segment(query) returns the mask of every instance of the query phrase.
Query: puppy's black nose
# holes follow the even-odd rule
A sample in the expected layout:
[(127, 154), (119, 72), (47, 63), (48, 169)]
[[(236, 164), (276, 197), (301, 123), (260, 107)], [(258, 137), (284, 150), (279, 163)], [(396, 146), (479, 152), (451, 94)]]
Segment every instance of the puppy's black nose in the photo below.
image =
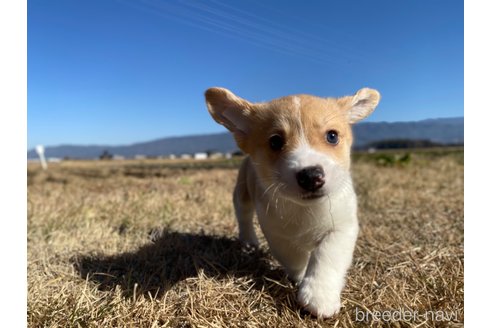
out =
[(296, 173), (296, 178), (299, 186), (308, 191), (312, 192), (317, 190), (323, 186), (325, 182), (323, 168), (319, 166), (310, 166), (312, 167), (307, 167)]

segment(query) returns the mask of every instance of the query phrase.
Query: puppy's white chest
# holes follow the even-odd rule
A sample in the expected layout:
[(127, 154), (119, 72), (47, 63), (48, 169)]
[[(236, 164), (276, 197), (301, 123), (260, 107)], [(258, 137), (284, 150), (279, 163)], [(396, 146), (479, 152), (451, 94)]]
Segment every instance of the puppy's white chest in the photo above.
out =
[[(256, 209), (259, 222), (265, 236), (269, 242), (273, 240), (281, 240), (307, 250), (313, 249), (319, 241), (332, 231), (343, 229), (350, 229), (351, 226), (357, 226), (356, 205), (356, 197), (352, 187), (343, 193), (330, 198), (326, 197), (321, 200), (316, 200), (310, 205), (300, 205), (284, 199), (276, 199), (256, 200)], [(271, 203), (275, 200), (275, 204)]]

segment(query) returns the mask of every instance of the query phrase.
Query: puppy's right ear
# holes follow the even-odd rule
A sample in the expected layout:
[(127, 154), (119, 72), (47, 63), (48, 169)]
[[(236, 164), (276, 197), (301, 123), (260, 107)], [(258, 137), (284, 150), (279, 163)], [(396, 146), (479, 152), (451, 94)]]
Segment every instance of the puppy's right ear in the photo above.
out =
[(208, 110), (215, 121), (224, 126), (234, 134), (234, 136), (238, 142), (238, 144), (243, 141), (250, 131), (250, 121), (249, 117), (253, 109), (253, 104), (235, 95), (230, 91), (224, 88), (213, 87), (205, 91), (205, 96)]

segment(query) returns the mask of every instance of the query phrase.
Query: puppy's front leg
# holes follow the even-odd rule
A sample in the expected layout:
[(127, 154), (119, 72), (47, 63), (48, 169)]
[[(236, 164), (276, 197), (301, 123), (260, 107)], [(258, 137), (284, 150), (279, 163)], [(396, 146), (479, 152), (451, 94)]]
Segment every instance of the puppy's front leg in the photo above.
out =
[(300, 305), (304, 307), (311, 313), (316, 316), (326, 318), (338, 313), (341, 305), (340, 299), (340, 295), (345, 283), (345, 275), (352, 262), (352, 257), (358, 231), (358, 225), (347, 231), (337, 231), (329, 233), (324, 238), (311, 254), (306, 273), (300, 285), (298, 295), (298, 301)]

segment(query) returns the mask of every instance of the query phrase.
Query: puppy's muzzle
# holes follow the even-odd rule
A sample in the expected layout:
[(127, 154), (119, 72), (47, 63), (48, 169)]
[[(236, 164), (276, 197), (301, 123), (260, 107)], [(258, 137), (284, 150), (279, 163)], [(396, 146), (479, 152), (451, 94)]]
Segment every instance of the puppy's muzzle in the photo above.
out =
[(309, 192), (313, 192), (319, 189), (324, 185), (325, 181), (325, 176), (323, 168), (320, 166), (311, 166), (303, 169), (296, 174), (296, 178), (298, 183), (300, 187)]

